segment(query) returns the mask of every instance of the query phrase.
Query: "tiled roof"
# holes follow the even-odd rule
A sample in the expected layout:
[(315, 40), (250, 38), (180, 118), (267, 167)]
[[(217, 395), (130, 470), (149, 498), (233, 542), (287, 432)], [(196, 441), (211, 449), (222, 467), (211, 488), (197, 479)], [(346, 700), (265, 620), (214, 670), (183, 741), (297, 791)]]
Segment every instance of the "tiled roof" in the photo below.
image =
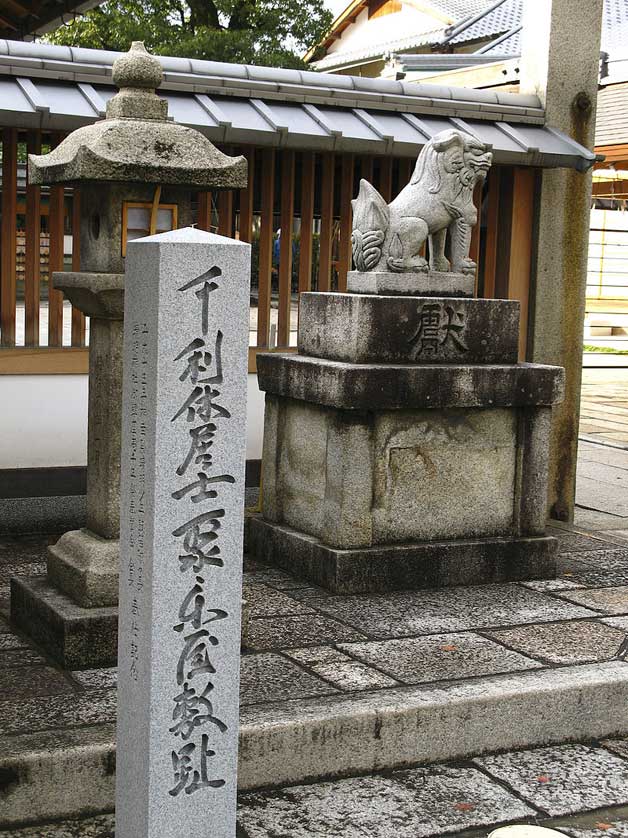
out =
[(617, 84), (608, 86), (599, 91), (598, 96), (595, 137), (596, 146), (604, 146), (628, 143), (628, 84)]

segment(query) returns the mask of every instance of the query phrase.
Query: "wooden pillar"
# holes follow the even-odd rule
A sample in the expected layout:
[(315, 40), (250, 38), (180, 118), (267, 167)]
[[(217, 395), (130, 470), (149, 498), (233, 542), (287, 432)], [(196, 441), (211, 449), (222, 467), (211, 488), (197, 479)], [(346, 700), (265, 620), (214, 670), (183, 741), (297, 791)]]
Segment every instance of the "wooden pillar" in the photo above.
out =
[(513, 186), (512, 215), (508, 285), (508, 299), (519, 300), (521, 306), (520, 313), (519, 356), (520, 360), (525, 360), (527, 356), (527, 343), (532, 247), (534, 217), (535, 169), (517, 167), (514, 172)]
[(272, 280), (273, 230), (275, 150), (266, 148), (262, 153), (261, 223), (259, 245), (258, 286), (258, 304), (257, 343), (258, 347), (268, 347), (269, 341), (271, 302)]
[[(79, 187), (75, 186), (73, 190), (72, 213), (72, 271), (80, 271), (80, 207), (81, 195)], [(85, 345), (85, 315), (77, 308), (72, 306), (71, 329), (71, 338), (72, 346), (77, 347), (81, 347)]]
[[(27, 183), (26, 190), (25, 242), (25, 345), (33, 347), (39, 346), (40, 307), (41, 213), (41, 188)], [(33, 131), (27, 134), (27, 154), (41, 154), (41, 132)]]
[(254, 209), (255, 167), (255, 151), (252, 147), (244, 152), (248, 163), (248, 178), (247, 187), (240, 190), (239, 201), (239, 236), (241, 241), (250, 243), (252, 240), (252, 232)]
[(292, 239), (294, 204), (295, 154), (293, 150), (283, 150), (282, 155), (281, 175), (280, 242), (279, 269), (279, 299), (277, 337), (277, 345), (283, 347), (289, 346), (290, 330), (291, 301), (292, 263)]
[[(53, 272), (62, 271), (64, 266), (64, 185), (55, 185), (50, 187), (49, 198), (49, 234), (50, 238), (49, 251), (48, 306), (48, 345), (52, 347), (61, 347), (63, 340), (63, 293), (53, 288)], [(64, 135), (57, 135), (52, 138), (51, 146), (56, 147), (61, 141)]]
[(478, 296), (478, 287), (480, 272), (480, 251), (481, 229), (482, 203), (482, 196), (483, 190), (481, 184), (477, 184), (474, 190), (473, 200), (478, 212), (478, 217), (476, 225), (472, 229), (469, 253), (469, 257), (476, 263), (475, 290), (475, 296)]
[(2, 132), (2, 178), (2, 206), (0, 264), (0, 311), (1, 345), (7, 347), (15, 345), (16, 333), (16, 261), (17, 237), (17, 130), (13, 128), (5, 128)]
[(315, 178), (315, 157), (313, 152), (305, 152), (302, 156), (301, 201), (301, 218), (299, 260), (299, 292), (310, 291), (312, 283), (312, 252)]
[(334, 209), (334, 178), (335, 158), (333, 153), (324, 153), (322, 157), (321, 202), (321, 227), (318, 284), (317, 291), (329, 291), (331, 287), (331, 281)]
[(351, 269), (352, 251), (351, 233), (352, 229), (352, 214), (351, 201), (353, 197), (354, 167), (354, 157), (351, 153), (342, 156), (340, 211), (340, 236), (338, 282), (338, 291), (342, 292), (346, 291), (347, 283), (347, 272)]
[(197, 225), (199, 229), (209, 232), (211, 232), (212, 220), (212, 193), (208, 191), (203, 192), (199, 192), (197, 200)]
[(218, 234), (229, 238), (233, 238), (233, 190), (223, 190), (218, 193)]
[(488, 175), (486, 248), (485, 252), (483, 278), (483, 297), (488, 298), (495, 298), (497, 263), (498, 237), (498, 230), (500, 217), (499, 204), (501, 169), (493, 166)]
[(388, 204), (392, 199), (392, 171), (393, 159), (391, 156), (388, 156), (380, 158), (380, 173), (379, 177), (378, 190), (383, 198)]

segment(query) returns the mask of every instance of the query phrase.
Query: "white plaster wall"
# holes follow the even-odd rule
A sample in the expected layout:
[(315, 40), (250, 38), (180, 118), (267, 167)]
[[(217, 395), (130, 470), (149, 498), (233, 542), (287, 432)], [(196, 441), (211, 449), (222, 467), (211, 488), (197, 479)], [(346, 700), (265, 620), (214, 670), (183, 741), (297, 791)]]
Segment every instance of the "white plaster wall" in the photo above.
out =
[(402, 38), (436, 29), (444, 24), (436, 18), (428, 14), (423, 13), (407, 4), (403, 4), (401, 11), (368, 19), (368, 10), (363, 10), (357, 17), (355, 22), (346, 28), (338, 39), (333, 42), (327, 49), (328, 54), (342, 53), (363, 48), (375, 44), (382, 44)]
[[(85, 465), (87, 446), (87, 401), (88, 385), (87, 376), (77, 375), (10, 376), (0, 376), (0, 469)], [(260, 459), (262, 450), (264, 395), (258, 388), (256, 375), (248, 375), (248, 402), (247, 459)]]

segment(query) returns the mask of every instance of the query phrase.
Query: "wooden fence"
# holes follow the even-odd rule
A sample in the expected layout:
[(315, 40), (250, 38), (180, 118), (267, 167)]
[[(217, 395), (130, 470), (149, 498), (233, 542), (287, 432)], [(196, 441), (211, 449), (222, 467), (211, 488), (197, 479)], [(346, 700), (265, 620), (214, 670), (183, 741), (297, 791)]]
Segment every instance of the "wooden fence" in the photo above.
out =
[[(388, 201), (408, 182), (414, 163), (413, 159), (256, 148), (227, 148), (223, 152), (246, 155), (249, 166), (248, 188), (234, 192), (203, 193), (198, 196), (197, 215), (198, 227), (252, 243), (251, 343), (249, 368), (254, 372), (256, 351), (294, 346), (298, 292), (345, 290), (347, 273), (351, 265), (351, 199), (356, 196), (360, 177), (371, 181)], [(48, 278), (52, 270), (79, 269), (80, 258), (78, 228), (80, 192), (58, 186), (47, 189), (25, 185), (25, 155), (54, 147), (62, 137), (8, 128), (2, 132), (2, 214), (0, 228), (0, 373), (67, 373), (87, 371), (85, 320), (80, 311), (64, 306), (62, 294), (51, 288)], [(481, 196), (481, 223), (475, 228), (471, 255), (478, 263), (478, 296), (518, 298), (522, 303), (521, 356), (525, 357), (536, 170), (527, 168), (493, 167)], [(46, 339), (40, 342), (40, 320), (47, 313)], [(20, 319), (23, 315), (23, 337), (16, 341)]]

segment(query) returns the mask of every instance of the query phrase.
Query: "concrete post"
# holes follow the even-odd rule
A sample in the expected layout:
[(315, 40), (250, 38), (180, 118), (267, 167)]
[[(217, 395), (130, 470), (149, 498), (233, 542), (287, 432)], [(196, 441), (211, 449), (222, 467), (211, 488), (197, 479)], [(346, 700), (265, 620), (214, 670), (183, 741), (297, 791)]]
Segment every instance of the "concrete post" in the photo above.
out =
[[(564, 366), (566, 375), (565, 401), (553, 410), (549, 471), (548, 502), (550, 516), (560, 520), (572, 520), (574, 507), (582, 359), (582, 349), (591, 190), (591, 175), (569, 169), (543, 171), (539, 186), (536, 245), (532, 266), (528, 361)], [(588, 148), (593, 149), (603, 0), (525, 0), (520, 89), (522, 93), (536, 93), (544, 105), (548, 124), (563, 131)]]

